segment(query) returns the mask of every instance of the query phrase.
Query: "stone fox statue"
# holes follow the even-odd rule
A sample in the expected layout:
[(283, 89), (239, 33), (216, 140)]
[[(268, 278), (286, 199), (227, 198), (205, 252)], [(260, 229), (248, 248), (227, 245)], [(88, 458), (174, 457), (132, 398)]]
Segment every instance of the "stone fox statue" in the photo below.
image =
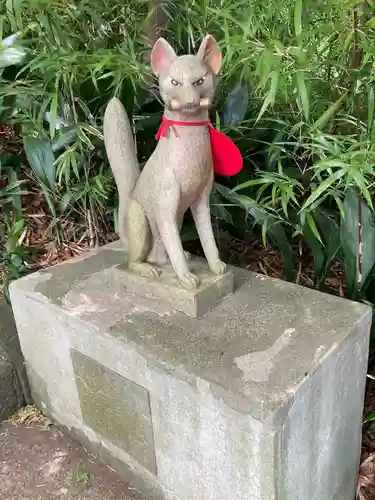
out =
[(213, 99), (216, 78), (221, 68), (222, 60), (221, 51), (212, 35), (206, 35), (196, 55), (185, 55), (178, 57), (167, 41), (161, 38), (156, 41), (151, 54), (152, 69), (159, 81), (160, 93), (165, 105), (164, 117), (159, 133), (160, 141), (141, 172), (137, 159), (134, 140), (126, 111), (118, 99), (114, 98), (108, 103), (104, 118), (104, 137), (107, 154), (119, 192), (119, 232), (121, 240), (128, 253), (128, 267), (144, 276), (158, 276), (163, 265), (170, 262), (183, 287), (193, 289), (199, 286), (199, 278), (190, 271), (188, 265), (189, 254), (183, 250), (180, 233), (185, 212), (190, 208), (208, 264), (214, 274), (218, 275), (226, 273), (226, 265), (220, 259), (211, 224), (209, 200), (214, 174), (210, 135), (211, 124), (208, 120), (208, 109)]

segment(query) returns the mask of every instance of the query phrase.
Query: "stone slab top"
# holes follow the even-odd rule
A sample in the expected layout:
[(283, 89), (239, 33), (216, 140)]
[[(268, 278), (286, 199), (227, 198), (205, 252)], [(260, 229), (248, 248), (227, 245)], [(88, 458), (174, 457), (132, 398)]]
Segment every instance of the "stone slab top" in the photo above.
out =
[(344, 348), (346, 339), (358, 333), (358, 326), (371, 323), (371, 309), (367, 306), (290, 283), (235, 268), (235, 292), (198, 319), (189, 317), (157, 301), (135, 296), (127, 292), (116, 278), (115, 267), (125, 261), (125, 255), (117, 242), (63, 263), (20, 279), (10, 285), (40, 301), (52, 303), (69, 315), (134, 348), (148, 360), (149, 366), (159, 367), (196, 386), (206, 383), (212, 393), (236, 410), (251, 415), (262, 422), (275, 423), (288, 410), (298, 389), (332, 352)]

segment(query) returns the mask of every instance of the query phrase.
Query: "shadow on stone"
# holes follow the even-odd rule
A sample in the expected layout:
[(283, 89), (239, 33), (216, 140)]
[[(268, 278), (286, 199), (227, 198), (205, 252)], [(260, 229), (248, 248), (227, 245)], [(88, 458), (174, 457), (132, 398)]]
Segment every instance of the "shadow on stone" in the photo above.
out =
[(12, 309), (5, 301), (1, 301), (0, 304), (0, 421), (4, 420), (14, 411), (18, 409), (23, 405), (32, 403), (26, 371), (17, 332)]

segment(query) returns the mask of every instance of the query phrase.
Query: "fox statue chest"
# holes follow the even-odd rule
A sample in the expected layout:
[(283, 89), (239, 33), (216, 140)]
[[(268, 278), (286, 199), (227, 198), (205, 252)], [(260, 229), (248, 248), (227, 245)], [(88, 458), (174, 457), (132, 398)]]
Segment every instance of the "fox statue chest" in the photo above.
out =
[(151, 198), (178, 194), (180, 202), (180, 210), (185, 211), (198, 199), (202, 192), (213, 179), (213, 165), (209, 130), (205, 127), (177, 127), (169, 130), (167, 137), (160, 139), (156, 148), (144, 167), (134, 192), (136, 198), (147, 210), (147, 203)]

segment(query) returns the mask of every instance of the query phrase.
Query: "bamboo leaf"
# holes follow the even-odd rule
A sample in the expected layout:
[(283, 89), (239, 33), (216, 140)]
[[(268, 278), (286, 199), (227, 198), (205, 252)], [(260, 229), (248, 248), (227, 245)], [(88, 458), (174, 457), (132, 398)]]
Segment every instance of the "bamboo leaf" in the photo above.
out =
[(57, 115), (58, 99), (58, 94), (56, 93), (53, 97), (51, 103), (49, 119), (50, 130), (50, 134), (51, 140), (53, 140), (56, 132)]
[(73, 194), (70, 190), (65, 193), (60, 201), (60, 209), (62, 213), (64, 213), (68, 207), (73, 197)]
[(76, 136), (76, 130), (75, 126), (71, 126), (73, 127), (66, 127), (58, 131), (52, 143), (52, 148), (53, 152), (57, 152), (58, 151), (71, 142)]
[(246, 188), (261, 184), (268, 184), (269, 182), (270, 181), (263, 179), (265, 178), (256, 178), (258, 179), (253, 179), (240, 184), (234, 187), (232, 191), (234, 192), (239, 191)]
[(54, 218), (56, 218), (57, 214), (55, 202), (51, 194), (43, 184), (42, 187), (43, 194), (48, 205), (51, 213)]
[(324, 265), (324, 252), (322, 244), (318, 240), (315, 236), (309, 224), (305, 224), (303, 230), (303, 236), (312, 253), (314, 260), (314, 267), (315, 273), (319, 281)]
[(309, 117), (309, 98), (305, 79), (305, 75), (303, 71), (298, 71), (296, 75), (297, 88), (298, 94), (301, 104), (301, 105), (306, 121), (308, 121)]
[(271, 73), (271, 78), (270, 93), (271, 99), (270, 101), (271, 105), (274, 105), (276, 98), (280, 73), (281, 72), (277, 69)]
[(302, 32), (302, 16), (303, 0), (296, 0), (295, 4), (294, 17), (294, 27), (297, 40), (300, 41), (301, 36)]
[(374, 209), (370, 193), (366, 185), (366, 182), (361, 172), (355, 169), (352, 169), (351, 173), (358, 187), (360, 192), (365, 198), (368, 204), (371, 208), (372, 209)]
[(36, 138), (28, 136), (23, 139), (25, 152), (30, 165), (35, 175), (42, 184), (48, 188), (53, 189), (56, 181), (56, 173), (55, 160), (51, 144), (47, 139), (41, 138)]
[(279, 78), (279, 70), (274, 70), (271, 74), (271, 81), (270, 88), (264, 100), (260, 111), (257, 117), (256, 122), (258, 122), (268, 108), (269, 106), (274, 104), (277, 91), (278, 82)]
[(333, 261), (341, 248), (340, 235), (340, 229), (337, 223), (332, 218), (327, 215), (325, 211), (318, 208), (314, 213), (314, 218), (324, 241), (324, 246), (323, 250), (324, 256), (324, 264), (319, 277), (318, 278), (318, 284), (321, 285), (324, 283), (327, 273)]
[(344, 254), (344, 258), (345, 274), (350, 296), (355, 299), (361, 291), (375, 263), (375, 216), (365, 201), (359, 196), (355, 188), (348, 188), (344, 201), (345, 218), (341, 218), (340, 232), (341, 242)]
[(368, 121), (367, 128), (368, 126), (368, 131), (370, 134), (373, 126), (374, 118), (374, 91), (373, 86), (370, 86), (368, 90)]
[(267, 227), (267, 233), (274, 242), (278, 247), (282, 254), (283, 258), (285, 278), (290, 281), (294, 280), (295, 272), (295, 258), (293, 250), (289, 242), (284, 229), (280, 223), (275, 223)]
[(365, 27), (368, 30), (375, 28), (375, 17), (372, 17), (371, 19), (366, 22)]
[[(21, 186), (23, 181), (19, 180), (16, 172), (14, 169), (10, 169), (8, 173), (8, 189), (10, 192), (13, 185), (16, 189), (15, 191), (10, 193), (11, 194), (12, 204), (16, 210), (20, 213), (22, 213), (22, 203), (21, 194), (25, 194), (21, 190), (17, 189)], [(1, 197), (0, 195), (0, 199), (1, 201)]]
[(307, 222), (315, 238), (322, 244), (323, 244), (322, 240), (315, 222), (314, 218), (310, 212), (308, 212), (307, 215), (306, 220), (307, 218)]
[(266, 97), (263, 102), (261, 109), (257, 117), (256, 122), (258, 122), (263, 115), (267, 109), (271, 102), (272, 97), (271, 96), (271, 91), (269, 91), (266, 96)]
[(345, 170), (338, 170), (331, 175), (321, 183), (318, 186), (315, 190), (313, 190), (301, 209), (301, 212), (305, 210), (317, 200), (337, 181), (345, 175)]
[(342, 96), (329, 106), (329, 108), (321, 115), (319, 119), (315, 121), (310, 130), (314, 131), (318, 129), (322, 129), (336, 113), (347, 94), (347, 92), (345, 92)]
[(259, 87), (264, 88), (269, 78), (273, 68), (278, 60), (275, 57), (272, 50), (268, 48), (262, 51), (262, 53), (258, 60), (256, 71), (256, 73), (259, 77)]

